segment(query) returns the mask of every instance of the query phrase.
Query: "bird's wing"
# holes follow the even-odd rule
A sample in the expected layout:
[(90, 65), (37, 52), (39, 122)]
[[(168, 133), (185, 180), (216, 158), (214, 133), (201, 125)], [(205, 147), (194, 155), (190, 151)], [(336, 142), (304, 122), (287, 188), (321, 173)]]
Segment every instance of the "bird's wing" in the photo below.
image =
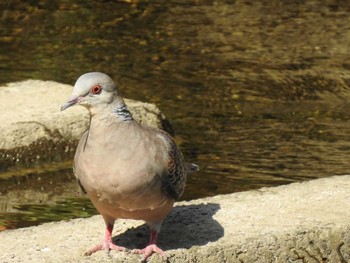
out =
[(162, 191), (167, 195), (175, 199), (177, 199), (181, 196), (183, 192), (185, 187), (187, 174), (186, 173), (184, 159), (182, 154), (180, 150), (170, 135), (162, 131), (162, 134), (167, 142), (168, 146), (168, 151), (167, 155), (168, 159), (167, 166), (164, 173), (161, 175), (162, 185)]
[(80, 154), (84, 149), (84, 148), (88, 134), (87, 130), (82, 136), (78, 144), (75, 156), (73, 163), (73, 172), (77, 180), (79, 186), (82, 192), (86, 194), (87, 193), (82, 184), (78, 176), (76, 169), (76, 163), (78, 160)]

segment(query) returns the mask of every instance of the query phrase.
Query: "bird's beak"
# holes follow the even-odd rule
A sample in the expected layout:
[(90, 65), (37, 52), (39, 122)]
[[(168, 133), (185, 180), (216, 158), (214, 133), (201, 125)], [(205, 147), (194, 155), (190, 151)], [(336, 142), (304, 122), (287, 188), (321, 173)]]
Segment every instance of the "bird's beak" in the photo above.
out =
[(60, 110), (62, 111), (80, 102), (82, 98), (82, 97), (77, 96), (73, 96), (69, 98), (67, 102), (62, 105)]

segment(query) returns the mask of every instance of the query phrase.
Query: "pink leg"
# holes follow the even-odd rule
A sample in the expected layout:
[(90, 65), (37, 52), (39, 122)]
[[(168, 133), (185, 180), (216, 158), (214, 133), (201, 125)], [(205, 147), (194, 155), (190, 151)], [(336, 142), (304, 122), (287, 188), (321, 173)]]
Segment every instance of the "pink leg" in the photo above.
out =
[(113, 225), (109, 224), (108, 223), (104, 239), (102, 244), (97, 245), (89, 250), (83, 255), (88, 256), (89, 256), (94, 253), (101, 250), (105, 250), (107, 253), (108, 255), (110, 250), (123, 251), (125, 250), (125, 248), (120, 246), (114, 245), (112, 241), (112, 237)]
[(146, 261), (153, 253), (154, 252), (160, 254), (162, 257), (167, 258), (167, 257), (162, 249), (159, 248), (156, 244), (157, 239), (158, 235), (157, 231), (153, 230), (151, 230), (151, 235), (149, 244), (143, 249), (139, 249), (133, 250), (133, 253), (142, 254), (143, 254), (143, 261)]

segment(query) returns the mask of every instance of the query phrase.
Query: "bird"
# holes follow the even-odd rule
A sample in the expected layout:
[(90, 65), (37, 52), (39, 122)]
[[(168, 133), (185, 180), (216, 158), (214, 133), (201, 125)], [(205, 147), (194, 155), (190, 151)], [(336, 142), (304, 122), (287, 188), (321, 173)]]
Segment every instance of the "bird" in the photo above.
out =
[(195, 164), (185, 162), (183, 155), (173, 138), (163, 130), (142, 125), (135, 121), (111, 77), (101, 72), (89, 72), (80, 76), (74, 85), (72, 94), (61, 107), (61, 112), (74, 105), (80, 105), (88, 109), (90, 116), (90, 125), (79, 141), (74, 158), (73, 171), (80, 187), (88, 196), (97, 210), (102, 216), (106, 226), (106, 231), (102, 242), (87, 251), (84, 255), (88, 256), (98, 251), (103, 250), (109, 254), (110, 250), (125, 251), (126, 247), (118, 246), (112, 242), (112, 233), (115, 221), (119, 219), (126, 219), (143, 220), (150, 229), (150, 240), (146, 248), (133, 250), (133, 253), (142, 254), (145, 262), (154, 252), (166, 258), (166, 254), (157, 244), (157, 239), (163, 221), (173, 208), (174, 202), (180, 198), (184, 191), (186, 182), (187, 174), (198, 171), (199, 167)]

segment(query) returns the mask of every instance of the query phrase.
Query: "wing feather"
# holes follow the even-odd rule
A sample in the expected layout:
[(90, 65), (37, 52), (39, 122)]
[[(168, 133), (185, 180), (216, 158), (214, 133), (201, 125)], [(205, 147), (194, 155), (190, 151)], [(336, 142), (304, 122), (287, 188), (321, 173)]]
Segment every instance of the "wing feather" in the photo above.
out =
[(187, 175), (185, 167), (185, 164), (183, 156), (180, 150), (173, 139), (168, 133), (162, 132), (167, 142), (168, 146), (168, 150), (167, 157), (168, 159), (167, 168), (161, 176), (162, 180), (162, 189), (164, 193), (176, 200), (183, 194), (185, 187)]

